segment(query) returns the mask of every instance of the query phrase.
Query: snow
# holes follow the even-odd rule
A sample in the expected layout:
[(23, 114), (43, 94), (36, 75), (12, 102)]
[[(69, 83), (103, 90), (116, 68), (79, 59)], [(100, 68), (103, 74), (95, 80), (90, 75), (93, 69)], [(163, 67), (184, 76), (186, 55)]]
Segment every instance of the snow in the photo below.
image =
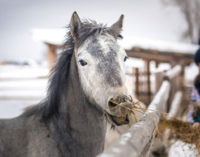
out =
[(45, 97), (47, 89), (48, 81), (47, 77), (49, 72), (49, 71), (48, 67), (38, 66), (23, 66), (5, 65), (1, 65), (0, 68), (0, 118), (10, 118), (15, 117), (19, 115), (23, 112), (24, 108), (34, 104), (36, 104), (42, 100)]
[(41, 41), (47, 43), (58, 45), (62, 45), (63, 44), (65, 39), (66, 29), (33, 29), (32, 32), (32, 37), (34, 41)]
[[(139, 47), (144, 49), (148, 49), (164, 51), (170, 52), (187, 53), (193, 53), (198, 49), (198, 45), (196, 45), (188, 43), (177, 42), (173, 42), (158, 40), (154, 40), (146, 38), (135, 37), (131, 37), (127, 36), (124, 39), (120, 40), (119, 39), (119, 43), (123, 48), (127, 49), (130, 49), (134, 47)], [(66, 31), (65, 29), (33, 29), (32, 32), (32, 37), (34, 41), (38, 41), (42, 42), (47, 43), (58, 45), (62, 45), (64, 43)]]
[(177, 141), (170, 147), (168, 156), (171, 157), (176, 157), (174, 156), (179, 157), (196, 157), (200, 156), (198, 154), (198, 152), (195, 145), (194, 144), (190, 144), (183, 142), (179, 140)]
[(122, 40), (119, 40), (120, 45), (121, 45), (126, 49), (130, 49), (134, 47), (137, 47), (145, 49), (156, 50), (171, 52), (186, 53), (193, 53), (198, 49), (198, 45), (191, 44), (187, 43), (177, 42), (168, 42), (160, 40), (154, 40), (146, 38), (132, 37), (126, 37)]
[(186, 67), (185, 68), (185, 79), (187, 84), (192, 85), (193, 85), (193, 82), (196, 76), (198, 75), (199, 71), (197, 65), (194, 63), (192, 63), (192, 64)]
[(0, 100), (0, 118), (13, 118), (19, 115), (23, 112), (25, 108), (38, 103), (41, 101), (39, 100)]
[(24, 89), (35, 90), (39, 89), (38, 90), (46, 88), (47, 80), (48, 79), (31, 79), (33, 80), (27, 79), (20, 79), (18, 80), (14, 79), (13, 81), (13, 78), (11, 82), (11, 80), (6, 80), (0, 81), (0, 91), (7, 90), (15, 90), (18, 89), (16, 90)]
[(39, 66), (40, 67), (36, 66), (31, 67), (29, 66), (23, 66), (7, 65), (5, 66), (1, 65), (0, 68), (0, 80), (5, 79), (31, 79), (35, 78), (48, 76), (49, 70), (48, 72), (48, 68)]
[(128, 132), (124, 134), (121, 136), (120, 144), (122, 145), (125, 145), (127, 142), (131, 137), (132, 136), (131, 133)]
[[(44, 97), (46, 93), (45, 90), (11, 90), (5, 91), (6, 90), (0, 92), (0, 99), (6, 100), (6, 99), (10, 100), (8, 99), (32, 99), (30, 100), (34, 99), (32, 100), (37, 99), (35, 100), (43, 98)], [(32, 83), (31, 81), (30, 83)]]

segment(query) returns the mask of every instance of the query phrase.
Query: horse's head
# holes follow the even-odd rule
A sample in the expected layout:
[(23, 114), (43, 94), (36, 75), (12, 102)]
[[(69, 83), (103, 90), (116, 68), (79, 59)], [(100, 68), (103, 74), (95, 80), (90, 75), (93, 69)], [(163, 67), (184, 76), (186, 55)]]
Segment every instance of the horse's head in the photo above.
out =
[[(83, 90), (85, 94), (88, 98), (91, 103), (100, 106), (104, 110), (108, 112), (114, 122), (119, 125), (129, 122), (127, 115), (122, 122), (120, 116), (126, 112), (123, 108), (123, 110), (117, 105), (122, 102), (131, 101), (131, 99), (128, 95), (126, 86), (125, 85), (125, 71), (124, 62), (126, 62), (127, 58), (125, 51), (117, 42), (117, 38), (121, 37), (120, 33), (122, 29), (123, 21), (123, 15), (120, 16), (119, 20), (110, 27), (105, 27), (101, 25), (96, 24), (95, 22), (91, 23), (85, 22), (81, 22), (76, 12), (72, 16), (70, 24), (70, 32), (75, 44), (74, 48), (75, 58), (77, 66), (79, 77)], [(112, 103), (116, 101), (118, 103)]]

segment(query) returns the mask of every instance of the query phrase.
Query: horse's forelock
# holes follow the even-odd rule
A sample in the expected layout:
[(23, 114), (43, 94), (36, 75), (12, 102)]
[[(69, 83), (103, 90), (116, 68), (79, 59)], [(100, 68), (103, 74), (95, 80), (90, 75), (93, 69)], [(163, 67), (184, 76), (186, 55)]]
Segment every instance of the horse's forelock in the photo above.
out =
[[(83, 44), (85, 40), (89, 38), (91, 36), (93, 36), (101, 34), (107, 34), (105, 33), (112, 35), (113, 37), (113, 35), (110, 30), (112, 29), (108, 27), (107, 26), (100, 23), (99, 25), (96, 21), (90, 20), (83, 20), (81, 23), (81, 28), (80, 28), (77, 41), (76, 40), (78, 47), (79, 47)], [(74, 47), (74, 43), (75, 41), (74, 41), (72, 36), (70, 32), (71, 31), (69, 31), (66, 36), (67, 39), (64, 45), (65, 45), (65, 48), (70, 47), (68, 46), (73, 47)], [(121, 34), (120, 36), (119, 34), (119, 38), (122, 38)], [(70, 29), (70, 26), (66, 27), (69, 29)]]

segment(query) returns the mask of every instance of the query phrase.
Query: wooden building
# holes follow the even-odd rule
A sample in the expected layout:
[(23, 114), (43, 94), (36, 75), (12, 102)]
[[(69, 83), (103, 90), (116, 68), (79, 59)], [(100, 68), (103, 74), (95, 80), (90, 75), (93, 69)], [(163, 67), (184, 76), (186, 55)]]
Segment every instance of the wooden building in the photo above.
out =
[[(190, 65), (193, 61), (193, 56), (198, 47), (199, 46), (185, 43), (181, 43), (157, 41), (130, 38), (126, 38), (118, 42), (121, 46), (125, 48), (126, 52), (129, 57), (137, 58), (142, 60), (145, 62), (145, 66), (143, 70), (139, 68), (134, 68), (133, 66), (133, 71), (132, 75), (134, 78), (135, 90), (134, 92), (138, 98), (148, 104), (151, 102), (152, 98), (155, 93), (152, 92), (151, 77), (151, 67), (150, 63), (155, 61), (156, 67), (163, 63), (168, 63), (172, 68), (176, 65), (181, 65), (182, 69), (182, 77), (184, 77), (184, 70), (186, 66)], [(64, 42), (65, 30), (61, 29), (62, 30), (36, 30), (35, 32), (37, 40), (41, 41), (47, 45), (49, 67), (53, 66), (57, 57), (58, 52), (62, 51), (62, 46)], [(161, 83), (162, 78), (160, 73), (156, 77), (156, 92), (159, 88)], [(140, 76), (146, 77), (146, 82), (141, 82)], [(145, 89), (142, 90), (141, 86), (143, 86)]]

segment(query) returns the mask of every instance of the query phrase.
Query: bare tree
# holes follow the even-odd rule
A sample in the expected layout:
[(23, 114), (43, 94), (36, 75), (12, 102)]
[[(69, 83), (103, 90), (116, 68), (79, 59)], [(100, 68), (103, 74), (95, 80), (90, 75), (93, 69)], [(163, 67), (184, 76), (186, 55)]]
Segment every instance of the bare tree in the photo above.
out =
[(187, 30), (183, 35), (183, 37), (188, 37), (190, 38), (192, 43), (196, 44), (200, 44), (199, 42), (200, 38), (200, 0), (172, 0), (174, 1), (168, 0), (163, 0), (168, 3), (177, 5), (181, 10), (185, 18), (188, 25), (188, 29)]

